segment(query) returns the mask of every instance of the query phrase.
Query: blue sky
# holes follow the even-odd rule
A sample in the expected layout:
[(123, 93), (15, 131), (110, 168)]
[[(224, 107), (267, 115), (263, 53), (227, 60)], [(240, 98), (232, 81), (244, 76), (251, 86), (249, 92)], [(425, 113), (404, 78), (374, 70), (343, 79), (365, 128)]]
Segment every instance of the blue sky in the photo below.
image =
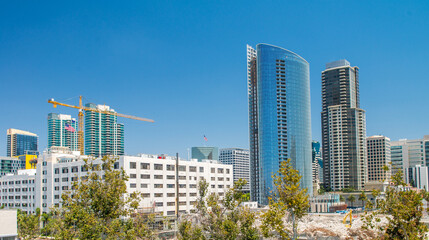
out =
[(187, 148), (204, 144), (203, 135), (207, 136), (209, 145), (224, 147), (248, 147), (248, 127), (246, 73), (246, 44), (268, 43), (294, 51), (306, 59), (310, 64), (313, 139), (320, 140), (321, 83), (320, 76), (326, 62), (345, 58), (360, 68), (361, 107), (367, 111), (367, 135), (382, 134), (394, 140), (401, 138), (420, 138), (429, 133), (428, 121), (429, 117), (426, 101), (429, 90), (428, 64), (429, 48), (429, 1), (133, 1), (65, 1), (5, 1), (0, 8), (0, 126), (0, 155), (6, 155), (6, 128), (17, 128), (38, 133), (40, 150), (47, 146), (47, 114), (53, 112), (77, 115), (75, 110), (60, 107), (54, 110), (46, 101), (49, 97), (77, 105), (78, 98), (71, 98), (82, 94), (90, 102), (111, 105), (117, 112), (155, 119), (155, 124), (120, 118), (125, 125), (125, 148), (127, 154), (146, 153), (162, 153), (187, 155)]

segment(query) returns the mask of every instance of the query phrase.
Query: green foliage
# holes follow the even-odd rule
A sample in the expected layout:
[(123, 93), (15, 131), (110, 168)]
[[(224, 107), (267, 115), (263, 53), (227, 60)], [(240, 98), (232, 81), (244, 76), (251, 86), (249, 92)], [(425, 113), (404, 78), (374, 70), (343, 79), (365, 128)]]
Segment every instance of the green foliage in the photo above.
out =
[[(373, 202), (367, 201), (368, 210), (369, 208), (373, 211), (366, 210), (364, 218), (364, 228), (369, 229), (377, 229), (385, 239), (407, 239), (411, 240), (424, 239), (425, 234), (428, 230), (427, 226), (423, 223), (421, 221), (423, 213), (423, 205), (422, 200), (429, 197), (425, 191), (419, 192), (412, 190), (406, 190), (402, 188), (406, 185), (402, 177), (402, 172), (398, 171), (393, 177), (394, 186), (389, 187), (386, 191), (384, 198), (379, 198), (379, 191), (373, 191), (373, 195), (377, 200)], [(383, 217), (387, 218), (387, 224), (385, 225), (380, 224), (381, 218)]]
[(40, 223), (40, 209), (38, 208), (37, 207), (35, 215), (30, 213), (28, 214), (18, 209), (17, 215), (18, 229), (18, 237), (21, 239), (25, 240), (30, 239), (34, 239), (40, 235), (40, 231), (39, 227)]
[(354, 195), (352, 194), (351, 193), (347, 199), (351, 204), (353, 207), (353, 204), (356, 199)]
[(203, 240), (206, 239), (243, 239), (259, 239), (259, 231), (254, 226), (256, 215), (247, 208), (240, 206), (243, 200), (247, 198), (241, 190), (247, 181), (241, 179), (234, 183), (234, 187), (226, 192), (223, 198), (214, 193), (208, 194), (208, 183), (204, 179), (200, 181), (198, 186), (199, 196), (196, 203), (196, 213), (192, 215), (184, 217), (180, 219), (179, 228), (179, 239)]
[(345, 202), (345, 199), (343, 195), (340, 195), (340, 200), (341, 202)]
[(346, 193), (355, 192), (356, 190), (356, 189), (351, 187), (348, 187), (341, 190), (343, 191), (341, 192)]
[(50, 224), (51, 230), (56, 239), (130, 239), (143, 238), (152, 234), (147, 225), (148, 219), (137, 214), (135, 210), (138, 208), (140, 200), (140, 193), (136, 192), (127, 195), (126, 181), (128, 177), (123, 169), (118, 170), (114, 169), (114, 165), (115, 159), (111, 157), (104, 157), (97, 165), (91, 160), (85, 160), (85, 167), (88, 171), (87, 175), (78, 181), (73, 182), (71, 191), (62, 195), (62, 208), (57, 207), (52, 209), (52, 219)]
[(364, 191), (362, 191), (358, 198), (358, 200), (362, 201), (362, 205), (365, 206), (364, 202), (367, 201), (367, 197)]
[(296, 239), (297, 235), (297, 229), (298, 221), (308, 212), (309, 206), (309, 200), (307, 192), (307, 189), (300, 189), (300, 181), (301, 177), (298, 170), (294, 169), (291, 164), (290, 159), (286, 160), (281, 163), (278, 174), (273, 175), (273, 178), (276, 189), (269, 201), (269, 210), (262, 215), (262, 224), (261, 229), (264, 236), (269, 237), (274, 235), (282, 239), (290, 239), (290, 232), (285, 224), (284, 218), (288, 217), (289, 222), (292, 222), (292, 227), (293, 239)]

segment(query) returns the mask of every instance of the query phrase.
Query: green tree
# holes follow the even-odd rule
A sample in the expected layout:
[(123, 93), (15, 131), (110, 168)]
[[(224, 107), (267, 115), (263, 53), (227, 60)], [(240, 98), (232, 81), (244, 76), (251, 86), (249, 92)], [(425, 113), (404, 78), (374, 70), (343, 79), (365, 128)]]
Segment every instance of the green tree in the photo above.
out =
[(52, 230), (55, 238), (62, 239), (135, 239), (142, 234), (145, 236), (152, 234), (147, 231), (147, 226), (144, 218), (141, 218), (136, 211), (139, 205), (140, 199), (140, 193), (136, 192), (127, 195), (126, 181), (128, 177), (123, 169), (114, 169), (115, 158), (106, 156), (101, 160), (85, 160), (84, 169), (87, 169), (87, 175), (72, 183), (72, 190), (62, 195), (61, 207), (52, 208)]
[(17, 215), (18, 229), (18, 237), (24, 240), (30, 239), (34, 239), (40, 235), (40, 210), (41, 209), (37, 208), (35, 214), (28, 213), (22, 211), (18, 209)]
[[(399, 171), (392, 177), (393, 186), (388, 187), (383, 198), (378, 198), (375, 202), (367, 201), (368, 210), (366, 210), (364, 218), (364, 228), (369, 229), (375, 229), (379, 231), (384, 239), (404, 239), (411, 240), (424, 239), (428, 230), (427, 226), (423, 223), (421, 221), (423, 214), (423, 204), (422, 200), (427, 197), (426, 193), (403, 188), (407, 185), (406, 184), (403, 179), (401, 170)], [(387, 224), (380, 224), (382, 216), (387, 219)], [(373, 196), (378, 193), (374, 192)]]
[(345, 202), (345, 199), (343, 195), (340, 195), (340, 202)]
[(354, 195), (352, 194), (351, 193), (347, 199), (351, 204), (352, 208), (353, 207), (353, 203), (356, 199)]
[(307, 191), (307, 189), (300, 188), (300, 182), (301, 176), (299, 175), (299, 171), (293, 168), (290, 159), (281, 162), (280, 168), (277, 174), (273, 175), (275, 190), (269, 200), (269, 207), (268, 211), (262, 214), (262, 222), (261, 229), (264, 236), (269, 237), (274, 235), (282, 239), (291, 239), (291, 233), (285, 224), (284, 218), (288, 217), (289, 222), (292, 222), (292, 231), (293, 239), (297, 239), (297, 229), (298, 221), (308, 212), (309, 206), (309, 201)]
[(365, 202), (367, 199), (367, 197), (364, 191), (362, 191), (358, 198), (358, 200), (362, 201), (362, 206), (365, 207)]
[(245, 240), (259, 239), (259, 233), (255, 226), (255, 213), (244, 207), (240, 206), (242, 202), (246, 197), (241, 188), (246, 184), (246, 181), (241, 179), (234, 183), (234, 186), (226, 192), (223, 198), (214, 193), (208, 194), (208, 183), (204, 179), (199, 182), (198, 188), (199, 196), (196, 202), (196, 213), (181, 218), (179, 225), (179, 239), (189, 239), (193, 240), (212, 239), (230, 239), (228, 240), (239, 239)]

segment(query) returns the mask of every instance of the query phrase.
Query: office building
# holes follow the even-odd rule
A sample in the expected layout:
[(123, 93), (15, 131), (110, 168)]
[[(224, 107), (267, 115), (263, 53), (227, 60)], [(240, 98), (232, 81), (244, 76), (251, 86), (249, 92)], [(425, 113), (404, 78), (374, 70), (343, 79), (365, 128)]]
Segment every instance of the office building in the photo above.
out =
[(423, 189), (428, 190), (428, 185), (429, 187), (428, 180), (428, 167), (419, 165), (417, 165), (413, 167), (409, 167), (405, 173), (405, 175), (406, 183), (409, 184), (414, 187), (419, 189)]
[(242, 191), (246, 193), (250, 193), (250, 157), (249, 150), (245, 149), (237, 148), (227, 148), (223, 149), (220, 149), (219, 160), (222, 164), (233, 165), (233, 181), (235, 182), (242, 178), (244, 180), (248, 183), (243, 187)]
[(25, 164), (19, 158), (13, 157), (8, 157), (0, 156), (0, 176), (3, 176), (9, 174), (15, 174), (17, 173), (19, 169), (23, 169), (25, 168)]
[(76, 120), (69, 115), (62, 114), (50, 113), (48, 116), (48, 148), (53, 146), (68, 147), (73, 151), (79, 151), (78, 146), (78, 124)]
[(313, 183), (322, 183), (323, 181), (323, 170), (322, 172), (323, 163), (321, 155), (321, 151), (320, 142), (316, 141), (313, 141), (312, 144), (312, 175)]
[(85, 154), (95, 157), (110, 155), (124, 155), (124, 125), (117, 122), (117, 116), (113, 114), (106, 114), (102, 112), (110, 112), (115, 113), (115, 111), (108, 106), (104, 105), (98, 105), (89, 103), (84, 106), (96, 109), (100, 112), (92, 111), (85, 111)]
[(351, 67), (349, 62), (345, 60), (340, 60), (326, 64), (326, 68), (322, 73), (322, 110), (321, 114), (322, 126), (322, 148), (324, 184), (325, 188), (337, 191), (346, 188), (363, 189), (366, 181), (366, 140), (365, 111), (360, 108), (358, 67)]
[(217, 147), (192, 147), (191, 149), (192, 159), (196, 159), (199, 161), (201, 161), (205, 159), (208, 160), (219, 160), (219, 151)]
[(368, 182), (372, 182), (375, 181), (379, 182), (390, 181), (391, 177), (391, 152), (390, 139), (384, 136), (372, 136), (367, 138), (367, 162)]
[(423, 166), (429, 166), (429, 135), (425, 135), (422, 139), (414, 139), (410, 140), (406, 139), (401, 139), (398, 141), (391, 141), (391, 147), (392, 175), (396, 174), (400, 169), (404, 174), (410, 168), (414, 167), (418, 165)]
[(307, 61), (295, 53), (279, 47), (266, 44), (258, 44), (255, 49), (248, 45), (247, 52), (248, 93), (249, 109), (250, 162), (251, 175), (251, 199), (261, 204), (268, 204), (268, 198), (274, 187), (272, 174), (278, 172), (281, 162), (290, 159), (293, 167), (301, 174), (301, 188), (308, 188), (308, 192), (311, 196), (313, 192), (312, 176), (311, 131), (309, 65)]
[(26, 154), (28, 151), (32, 151), (37, 152), (38, 150), (38, 137), (36, 134), (26, 131), (11, 128), (7, 130), (7, 156), (10, 157), (15, 157), (17, 156)]
[[(71, 190), (73, 182), (85, 177), (88, 173), (83, 160), (86, 156), (80, 156), (78, 152), (71, 152), (67, 147), (53, 147), (39, 157), (35, 177), (17, 175), (0, 177), (0, 203), (9, 208), (18, 208), (28, 211), (33, 211), (38, 207), (43, 212), (49, 212), (51, 208), (61, 204), (61, 195)], [(166, 216), (174, 216), (176, 208), (176, 157), (142, 154), (138, 156), (119, 156), (114, 166), (115, 169), (123, 168), (130, 179), (126, 182), (128, 194), (137, 191), (141, 193), (143, 198), (140, 203), (139, 210)], [(209, 193), (218, 193), (222, 198), (226, 191), (233, 186), (233, 166), (221, 164), (217, 161), (209, 160), (199, 162), (195, 160), (191, 161), (179, 159), (178, 171), (179, 191), (179, 212), (188, 213), (194, 208), (198, 195), (198, 182), (204, 178), (209, 184)], [(23, 200), (33, 199), (34, 207), (23, 209)], [(101, 164), (101, 158), (94, 159), (94, 164)], [(23, 199), (25, 188), (27, 193), (32, 195)], [(14, 192), (9, 191), (10, 188), (15, 188)], [(35, 191), (29, 191), (32, 187)], [(34, 182), (30, 181), (35, 178)], [(13, 184), (9, 183), (14, 180)]]

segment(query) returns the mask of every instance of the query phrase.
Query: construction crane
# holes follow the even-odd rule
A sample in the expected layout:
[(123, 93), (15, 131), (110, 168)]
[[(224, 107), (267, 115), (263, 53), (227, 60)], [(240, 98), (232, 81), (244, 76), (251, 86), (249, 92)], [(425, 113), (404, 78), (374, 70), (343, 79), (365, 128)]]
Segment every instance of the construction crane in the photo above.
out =
[(78, 147), (79, 149), (81, 154), (84, 155), (84, 149), (83, 128), (83, 123), (84, 111), (88, 111), (95, 112), (112, 115), (136, 120), (150, 122), (154, 122), (154, 120), (128, 115), (123, 114), (115, 112), (102, 110), (83, 106), (82, 101), (82, 96), (79, 96), (79, 106), (72, 105), (58, 102), (56, 101), (52, 98), (48, 100), (48, 104), (49, 103), (53, 104), (54, 109), (58, 106), (62, 106), (67, 107), (74, 108), (79, 110), (78, 117)]

